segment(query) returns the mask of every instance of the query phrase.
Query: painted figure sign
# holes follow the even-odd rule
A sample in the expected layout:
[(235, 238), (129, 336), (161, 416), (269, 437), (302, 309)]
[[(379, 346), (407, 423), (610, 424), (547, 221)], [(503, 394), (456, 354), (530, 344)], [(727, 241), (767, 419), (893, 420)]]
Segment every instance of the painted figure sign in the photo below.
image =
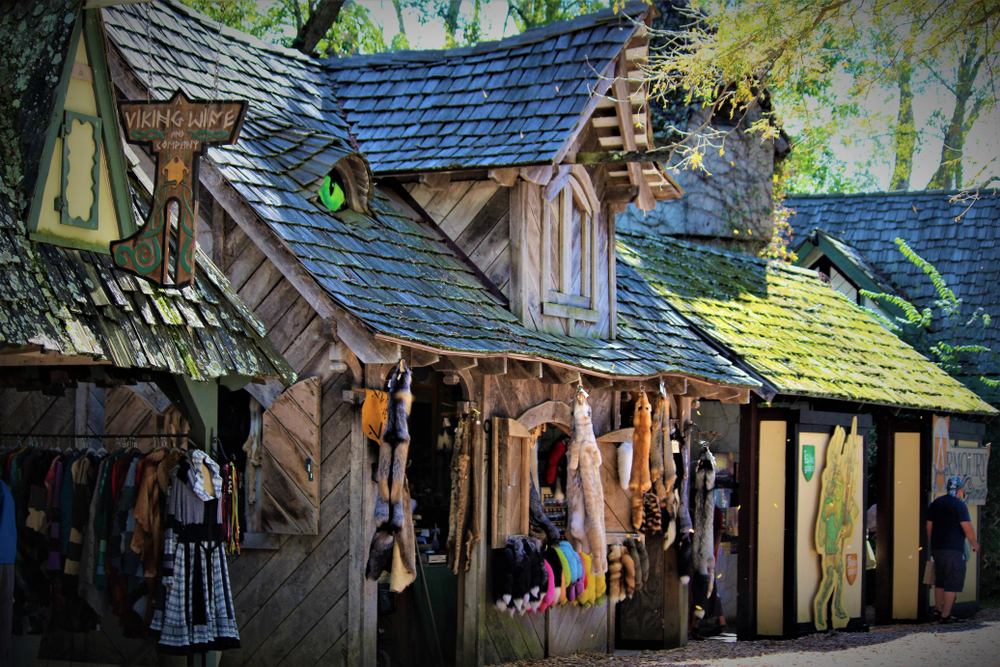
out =
[(148, 146), (156, 163), (153, 199), (147, 219), (137, 232), (125, 239), (111, 243), (111, 252), (118, 267), (161, 285), (169, 284), (168, 261), (171, 228), (175, 222), (177, 229), (173, 286), (181, 287), (191, 283), (194, 275), (197, 214), (198, 159), (210, 145), (235, 144), (239, 135), (247, 107), (247, 101), (223, 101), (191, 100), (179, 88), (167, 102), (127, 101), (119, 102), (119, 111), (127, 142)]
[[(852, 422), (851, 434), (845, 438), (844, 428), (837, 426), (828, 446), (825, 465), (821, 477), (821, 494), (815, 532), (815, 546), (821, 561), (822, 578), (813, 603), (815, 629), (822, 631), (827, 629), (827, 604), (833, 596), (832, 623), (834, 628), (845, 628), (851, 618), (843, 606), (845, 576), (849, 567), (846, 550), (853, 536), (856, 523), (861, 513), (855, 498), (855, 492), (860, 483), (861, 455), (856, 416)], [(856, 577), (857, 563), (855, 554), (854, 567)], [(848, 584), (853, 583), (848, 577)]]

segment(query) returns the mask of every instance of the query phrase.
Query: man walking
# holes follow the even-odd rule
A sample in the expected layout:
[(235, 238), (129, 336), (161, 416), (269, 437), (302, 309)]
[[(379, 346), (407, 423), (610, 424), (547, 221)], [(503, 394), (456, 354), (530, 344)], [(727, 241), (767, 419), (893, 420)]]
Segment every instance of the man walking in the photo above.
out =
[(969, 540), (975, 553), (979, 550), (967, 507), (964, 502), (964, 481), (959, 477), (955, 476), (948, 479), (946, 485), (947, 493), (931, 503), (928, 511), (927, 532), (935, 568), (935, 605), (934, 619), (942, 623), (954, 623), (961, 621), (950, 613), (957, 593), (962, 591), (966, 574), (965, 539)]

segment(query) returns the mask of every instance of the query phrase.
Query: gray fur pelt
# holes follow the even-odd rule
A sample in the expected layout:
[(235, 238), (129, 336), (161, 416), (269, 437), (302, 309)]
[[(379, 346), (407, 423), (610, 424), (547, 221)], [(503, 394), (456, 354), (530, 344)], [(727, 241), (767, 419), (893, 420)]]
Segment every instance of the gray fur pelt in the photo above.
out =
[(533, 483), (530, 486), (529, 511), (529, 522), (532, 527), (536, 527), (544, 533), (545, 537), (544, 543), (549, 544), (557, 544), (560, 539), (560, 535), (559, 531), (544, 513), (544, 510), (538, 490)]
[(713, 585), (715, 564), (714, 547), (714, 495), (716, 471), (715, 460), (708, 446), (703, 446), (694, 474), (693, 513), (694, 526), (693, 541), (693, 564), (695, 576), (707, 578), (706, 597), (711, 595)]
[(591, 575), (602, 576), (607, 572), (605, 510), (603, 488), (601, 478), (602, 457), (595, 437), (592, 419), (592, 409), (587, 400), (588, 395), (580, 385), (572, 405), (573, 423), (573, 434), (568, 453), (568, 473), (579, 478), (583, 493), (585, 544), (589, 547), (579, 550), (592, 555)]
[(681, 451), (676, 462), (679, 482), (678, 489), (678, 500), (675, 519), (676, 531), (676, 541), (678, 552), (678, 570), (681, 582), (687, 584), (690, 580), (690, 573), (692, 565), (692, 524), (689, 509), (690, 485), (689, 480), (690, 476), (689, 457), (687, 449), (682, 441)]
[(381, 437), (378, 466), (376, 475), (377, 489), (374, 512), (375, 532), (371, 544), (365, 576), (375, 581), (391, 563), (394, 538), (403, 528), (407, 519), (404, 504), (404, 482), (410, 437), (408, 431), (408, 417), (413, 397), (410, 391), (411, 371), (401, 360), (388, 382), (387, 420)]

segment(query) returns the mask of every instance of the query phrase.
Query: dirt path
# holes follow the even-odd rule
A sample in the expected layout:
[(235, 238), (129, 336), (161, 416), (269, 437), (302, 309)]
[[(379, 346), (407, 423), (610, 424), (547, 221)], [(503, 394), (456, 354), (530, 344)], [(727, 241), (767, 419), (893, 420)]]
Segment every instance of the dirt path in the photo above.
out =
[(962, 665), (976, 667), (1000, 667), (1000, 609), (987, 609), (963, 624), (943, 626), (933, 624), (921, 625), (900, 625), (876, 627), (867, 633), (824, 633), (787, 641), (766, 641), (727, 643), (711, 640), (690, 643), (687, 647), (666, 651), (648, 651), (627, 655), (584, 654), (510, 663), (510, 667), (651, 667), (670, 666), (703, 667), (910, 667)]

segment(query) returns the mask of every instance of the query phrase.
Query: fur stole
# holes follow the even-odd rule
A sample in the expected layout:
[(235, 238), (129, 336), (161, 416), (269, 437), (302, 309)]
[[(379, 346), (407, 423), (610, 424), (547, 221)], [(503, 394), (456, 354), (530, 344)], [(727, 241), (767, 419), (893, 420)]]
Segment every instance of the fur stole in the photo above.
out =
[(690, 468), (687, 447), (682, 447), (680, 452), (674, 460), (677, 465), (679, 485), (676, 519), (676, 540), (678, 547), (678, 570), (681, 582), (687, 584), (690, 580), (690, 573), (692, 565), (692, 533), (693, 529), (689, 509), (690, 486), (688, 473)]
[(630, 481), (633, 457), (633, 447), (632, 442), (624, 442), (618, 448), (617, 455), (619, 483), (623, 491), (628, 491)]
[(621, 557), (622, 551), (621, 546), (616, 544), (610, 547), (610, 552), (608, 556), (609, 567), (608, 574), (608, 586), (609, 596), (612, 603), (617, 603), (624, 599), (622, 592), (622, 568)]
[(388, 392), (387, 421), (381, 437), (378, 466), (376, 474), (377, 492), (375, 501), (374, 516), (376, 530), (371, 543), (366, 577), (375, 581), (390, 566), (394, 536), (404, 528), (409, 509), (404, 507), (404, 483), (409, 443), (408, 425), (407, 421), (412, 400), (410, 391), (411, 373), (405, 362), (401, 361), (389, 380)]
[(630, 554), (628, 549), (623, 548), (621, 558), (622, 569), (623, 575), (624, 591), (626, 598), (632, 598), (636, 589), (636, 582), (635, 563)]
[(584, 527), (587, 538), (585, 544), (588, 548), (580, 548), (577, 550), (593, 554), (592, 574), (603, 577), (607, 570), (606, 550), (605, 509), (603, 489), (601, 478), (602, 457), (595, 437), (592, 420), (592, 410), (587, 400), (588, 395), (581, 386), (578, 390), (573, 405), (573, 433), (568, 464), (568, 474), (573, 475), (575, 470), (582, 486), (584, 506)]
[(637, 550), (641, 566), (642, 575), (642, 579), (644, 583), (647, 581), (650, 573), (650, 563), (648, 554), (644, 540), (638, 539), (640, 540), (636, 540), (636, 550)]
[(415, 533), (412, 519), (411, 502), (408, 481), (404, 479), (403, 497), (404, 519), (402, 528), (395, 536), (390, 576), (390, 590), (397, 593), (402, 591), (415, 580), (417, 574)]
[[(665, 430), (668, 426), (667, 416), (668, 400), (666, 394), (662, 391), (654, 396), (651, 411), (650, 465), (650, 474), (652, 485), (652, 490), (658, 500), (662, 503), (667, 499), (668, 490), (665, 484)], [(666, 442), (666, 447), (670, 446), (669, 442)]]
[(541, 499), (538, 490), (534, 484), (530, 484), (529, 511), (529, 522), (532, 528), (537, 528), (544, 534), (544, 538), (543, 542), (547, 544), (556, 544), (560, 539), (560, 534), (558, 530), (545, 514)]
[(636, 544), (636, 540), (629, 539), (625, 543), (625, 547), (634, 566), (635, 576), (634, 586), (635, 590), (641, 590), (644, 582), (641, 559)]
[(714, 496), (716, 469), (714, 457), (707, 446), (703, 446), (694, 476), (693, 509), (694, 532), (692, 536), (693, 542), (693, 565), (695, 573), (708, 578), (706, 597), (711, 594), (714, 575), (715, 558), (714, 553)]
[(631, 509), (633, 528), (637, 531), (641, 529), (643, 512), (642, 505), (642, 494), (651, 489), (650, 469), (651, 407), (645, 392), (641, 389), (635, 405), (633, 421), (633, 456), (629, 487), (631, 495)]
[(662, 532), (660, 503), (655, 494), (651, 492), (648, 492), (643, 495), (643, 507), (644, 511), (643, 528), (643, 532), (649, 535), (654, 535)]

